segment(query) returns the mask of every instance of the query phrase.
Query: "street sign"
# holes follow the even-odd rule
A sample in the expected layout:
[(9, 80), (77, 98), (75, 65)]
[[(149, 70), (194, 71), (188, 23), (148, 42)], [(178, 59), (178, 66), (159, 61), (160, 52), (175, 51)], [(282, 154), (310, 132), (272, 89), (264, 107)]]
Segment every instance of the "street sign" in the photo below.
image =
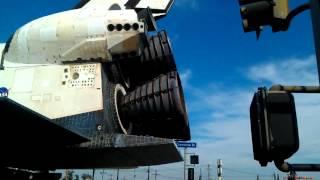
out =
[(194, 142), (176, 142), (176, 145), (181, 148), (196, 148), (197, 146), (198, 145)]

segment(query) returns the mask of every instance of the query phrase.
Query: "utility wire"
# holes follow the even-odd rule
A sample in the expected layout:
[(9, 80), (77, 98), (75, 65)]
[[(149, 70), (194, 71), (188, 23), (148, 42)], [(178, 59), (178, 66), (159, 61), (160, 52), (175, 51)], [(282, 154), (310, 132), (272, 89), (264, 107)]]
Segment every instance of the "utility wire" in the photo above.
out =
[[(255, 176), (258, 174), (254, 172), (250, 172), (239, 170), (233, 169), (224, 167), (224, 171), (225, 170), (237, 173), (251, 175)], [(264, 177), (270, 177), (274, 175), (259, 174), (259, 176)]]
[(172, 179), (182, 180), (184, 178), (170, 176), (160, 175), (158, 176), (162, 177)]

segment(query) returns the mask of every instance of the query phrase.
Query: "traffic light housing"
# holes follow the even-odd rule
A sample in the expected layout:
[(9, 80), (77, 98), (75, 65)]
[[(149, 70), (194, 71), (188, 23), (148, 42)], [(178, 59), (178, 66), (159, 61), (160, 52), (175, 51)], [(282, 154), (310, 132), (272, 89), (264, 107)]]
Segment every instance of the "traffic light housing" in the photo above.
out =
[(188, 180), (194, 180), (194, 168), (188, 168)]
[(263, 26), (267, 26), (267, 25), (271, 26), (274, 32), (282, 31), (287, 29), (286, 25), (283, 25), (286, 23), (286, 19), (289, 13), (289, 9), (288, 0), (239, 0), (240, 8), (241, 15), (242, 19), (243, 28), (245, 32), (249, 32), (253, 31), (260, 32)]
[(190, 164), (196, 165), (194, 164), (199, 164), (199, 156), (197, 155), (191, 155), (190, 158)]
[(260, 162), (261, 166), (266, 166), (268, 162), (285, 160), (292, 156), (299, 148), (299, 141), (297, 121), (294, 98), (292, 94), (284, 91), (269, 91), (265, 88), (259, 88), (257, 92), (254, 95), (250, 108), (251, 128), (254, 158), (254, 159)]

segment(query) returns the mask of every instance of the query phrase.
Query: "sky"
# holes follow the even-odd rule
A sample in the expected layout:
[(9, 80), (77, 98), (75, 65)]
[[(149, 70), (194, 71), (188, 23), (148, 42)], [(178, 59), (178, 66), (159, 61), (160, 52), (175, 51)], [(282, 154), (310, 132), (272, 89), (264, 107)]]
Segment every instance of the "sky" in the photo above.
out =
[[(200, 155), (200, 165), (196, 167), (196, 173), (198, 177), (201, 167), (203, 180), (207, 178), (208, 163), (211, 176), (216, 174), (216, 159), (223, 159), (224, 179), (256, 179), (256, 175), (260, 174), (262, 179), (271, 179), (272, 173), (278, 173), (282, 176), (286, 175), (277, 170), (272, 163), (266, 168), (261, 168), (257, 162), (253, 160), (250, 126), (249, 109), (253, 94), (258, 87), (264, 86), (269, 87), (273, 84), (296, 85), (318, 85), (318, 81), (311, 23), (309, 12), (305, 12), (294, 19), (288, 32), (272, 33), (270, 28), (266, 27), (257, 41), (255, 33), (243, 33), (237, 0), (176, 0), (168, 16), (158, 22), (159, 30), (164, 29), (168, 32), (172, 43), (177, 64), (183, 83), (191, 128), (192, 140), (199, 146), (195, 149), (189, 149), (188, 152)], [(303, 94), (295, 95), (300, 139), (300, 150), (287, 161), (299, 163), (320, 163), (319, 148), (320, 143), (318, 127), (320, 123), (317, 118), (320, 113), (320, 96), (316, 94), (309, 95)], [(2, 2), (0, 9), (0, 21), (1, 25), (0, 42), (4, 42), (17, 28), (31, 20), (42, 16), (61, 11), (68, 10), (76, 4), (78, 0), (32, 0), (26, 1), (12, 0)], [(157, 180), (168, 179), (182, 179), (182, 162), (170, 165), (151, 167), (152, 172), (157, 168), (159, 175)], [(146, 167), (136, 169), (137, 179), (146, 179)], [(122, 174), (129, 179), (133, 177), (133, 170), (123, 170)], [(306, 1), (296, 0), (290, 0), (290, 6), (293, 8)], [(320, 180), (320, 173), (298, 173), (298, 175), (311, 175)], [(110, 170), (106, 170), (105, 180), (111, 174), (116, 172)], [(102, 175), (98, 172), (97, 179), (102, 179)]]

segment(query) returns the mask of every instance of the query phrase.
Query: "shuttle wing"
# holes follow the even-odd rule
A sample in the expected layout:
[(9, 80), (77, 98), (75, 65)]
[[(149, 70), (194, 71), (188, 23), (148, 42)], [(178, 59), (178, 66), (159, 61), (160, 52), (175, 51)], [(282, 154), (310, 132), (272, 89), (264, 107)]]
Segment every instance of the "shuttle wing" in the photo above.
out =
[(88, 141), (89, 139), (76, 133), (66, 129), (56, 124), (45, 117), (37, 113), (32, 111), (25, 107), (13, 101), (6, 97), (0, 97), (0, 120), (1, 124), (0, 129), (0, 134), (4, 141), (4, 146), (3, 148), (8, 150), (19, 147), (20, 148), (44, 148), (61, 147), (83, 143)]
[(13, 101), (6, 97), (0, 97), (0, 134), (2, 139), (1, 146), (2, 152), (0, 155), (0, 167), (15, 167), (23, 169), (79, 169), (102, 168), (121, 168), (143, 166), (157, 165), (182, 161), (182, 157), (173, 140), (169, 139), (141, 136), (118, 134), (98, 134), (92, 137), (84, 137), (59, 125), (31, 110)]
[(128, 8), (137, 9), (144, 9), (149, 7), (156, 16), (159, 15), (164, 15), (168, 13), (174, 2), (174, 0), (128, 0), (128, 1), (125, 6)]
[(80, 1), (74, 8), (74, 9), (78, 9), (81, 8), (91, 0), (80, 0)]
[[(88, 6), (93, 6), (97, 5), (98, 6), (104, 3), (113, 3), (117, 2), (121, 7), (123, 5), (128, 9), (135, 9), (139, 10), (149, 8), (151, 9), (153, 16), (157, 19), (164, 16), (168, 13), (172, 6), (174, 2), (174, 0), (127, 0), (80, 0), (80, 1), (74, 8), (76, 9)], [(123, 2), (127, 3), (123, 4)]]

